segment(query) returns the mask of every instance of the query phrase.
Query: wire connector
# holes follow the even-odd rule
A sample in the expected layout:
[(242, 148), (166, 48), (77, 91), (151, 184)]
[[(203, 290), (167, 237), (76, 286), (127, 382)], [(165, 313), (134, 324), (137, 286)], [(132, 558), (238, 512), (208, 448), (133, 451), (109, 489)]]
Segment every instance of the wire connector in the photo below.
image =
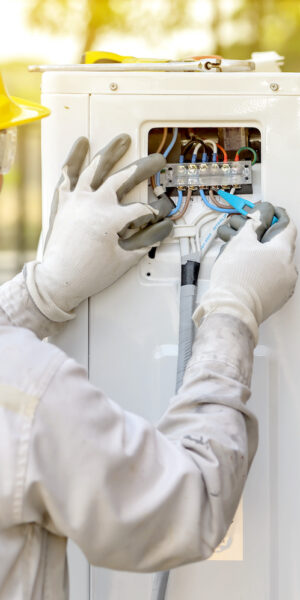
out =
[(157, 198), (160, 198), (165, 192), (164, 188), (160, 185), (158, 186), (156, 186), (153, 191)]

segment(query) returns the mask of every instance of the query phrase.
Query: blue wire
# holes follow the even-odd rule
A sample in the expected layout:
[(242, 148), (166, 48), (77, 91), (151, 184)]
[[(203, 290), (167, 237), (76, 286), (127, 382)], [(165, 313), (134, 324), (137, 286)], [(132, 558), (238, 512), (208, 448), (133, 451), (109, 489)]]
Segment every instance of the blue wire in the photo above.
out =
[[(181, 190), (178, 190), (178, 201), (176, 206), (168, 215), (168, 217), (173, 215), (177, 213), (181, 207), (183, 199), (183, 194)], [(179, 158), (179, 163), (184, 163), (184, 156), (182, 153)]]
[[(173, 131), (173, 136), (171, 141), (169, 145), (163, 154), (163, 155), (166, 159), (168, 155), (174, 146), (176, 142), (178, 134), (178, 128), (174, 128)], [(160, 172), (157, 172), (155, 176), (155, 182), (158, 187), (160, 184)]]
[(182, 204), (183, 198), (183, 192), (180, 190), (178, 190), (178, 201), (176, 207), (173, 209), (171, 211), (168, 215), (168, 217), (169, 217), (177, 213), (180, 209)]
[(169, 145), (163, 154), (164, 157), (166, 158), (174, 146), (177, 139), (178, 133), (178, 128), (174, 128), (173, 133), (173, 137)]
[(200, 189), (200, 194), (203, 201), (207, 207), (215, 211), (229, 214), (236, 213), (236, 209), (223, 209), (216, 206), (210, 203), (207, 199), (205, 195), (205, 193), (203, 189)]
[(217, 162), (217, 153), (213, 153), (212, 162), (215, 162), (213, 163)]
[(206, 152), (204, 151), (202, 155), (202, 163), (206, 163), (208, 158), (208, 156)]

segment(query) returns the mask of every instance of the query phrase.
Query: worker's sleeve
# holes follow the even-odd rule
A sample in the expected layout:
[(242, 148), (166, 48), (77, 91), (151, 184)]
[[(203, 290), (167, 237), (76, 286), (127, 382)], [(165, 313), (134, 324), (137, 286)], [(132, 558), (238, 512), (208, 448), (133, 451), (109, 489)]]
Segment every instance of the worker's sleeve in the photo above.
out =
[(2, 324), (5, 320), (5, 324), (14, 326), (23, 327), (32, 331), (41, 339), (56, 333), (62, 328), (63, 324), (50, 321), (39, 310), (33, 302), (28, 292), (24, 278), (23, 273), (20, 273), (12, 279), (0, 286), (0, 319)]
[(162, 419), (158, 430), (139, 416), (124, 411), (89, 383), (85, 371), (71, 359), (67, 359), (52, 380), (35, 414), (25, 489), (24, 520), (37, 521), (54, 533), (72, 538), (81, 548), (92, 564), (122, 570), (145, 571), (164, 569), (207, 558), (222, 539), (234, 516), (257, 444), (257, 423), (244, 405), (249, 397), (254, 341), (246, 326), (232, 316), (213, 315), (208, 317), (199, 329), (183, 385)]

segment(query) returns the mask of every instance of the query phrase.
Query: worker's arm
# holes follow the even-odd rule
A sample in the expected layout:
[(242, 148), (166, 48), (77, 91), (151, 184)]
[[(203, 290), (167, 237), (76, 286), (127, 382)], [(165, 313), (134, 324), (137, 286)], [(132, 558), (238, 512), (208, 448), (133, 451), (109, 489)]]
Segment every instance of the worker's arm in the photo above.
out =
[(32, 300), (28, 292), (23, 273), (20, 273), (11, 280), (0, 286), (0, 324), (5, 325), (25, 328), (32, 331), (41, 339), (56, 333), (62, 328), (63, 324), (52, 321), (42, 314)]
[[(70, 537), (77, 542), (93, 564), (120, 569), (142, 571), (165, 569), (208, 557), (221, 540), (233, 518), (257, 444), (257, 427), (255, 418), (247, 411), (246, 402), (249, 397), (253, 355), (258, 319), (266, 316), (280, 307), (294, 288), (296, 276), (293, 260), (295, 228), (287, 222), (268, 243), (262, 244), (256, 237), (256, 223), (249, 221), (228, 245), (213, 269), (211, 287), (197, 311), (195, 319), (198, 323), (200, 310), (205, 318), (199, 324), (191, 358), (186, 371), (183, 385), (156, 429), (139, 417), (123, 411), (89, 383), (84, 371), (70, 359), (65, 362), (52, 380), (39, 406), (35, 418), (25, 485), (24, 514), (27, 519), (45, 523), (52, 532)], [(262, 277), (267, 269), (277, 270), (270, 289), (264, 287)], [(222, 270), (222, 278), (216, 294), (215, 278)], [(231, 292), (230, 303), (218, 303), (218, 298), (226, 299)], [(48, 456), (59, 456), (54, 468)], [(238, 258), (243, 252), (243, 269)]]
[(213, 315), (199, 329), (183, 386), (171, 404), (157, 429), (140, 417), (124, 411), (90, 383), (84, 370), (70, 358), (66, 360), (53, 378), (37, 408), (33, 424), (26, 476), (23, 515), (25, 520), (40, 523), (56, 534), (70, 537), (79, 545), (92, 564), (118, 569), (145, 571), (167, 568), (207, 558), (222, 539), (234, 515), (257, 443), (257, 423), (247, 408), (254, 342), (248, 328), (232, 316)]

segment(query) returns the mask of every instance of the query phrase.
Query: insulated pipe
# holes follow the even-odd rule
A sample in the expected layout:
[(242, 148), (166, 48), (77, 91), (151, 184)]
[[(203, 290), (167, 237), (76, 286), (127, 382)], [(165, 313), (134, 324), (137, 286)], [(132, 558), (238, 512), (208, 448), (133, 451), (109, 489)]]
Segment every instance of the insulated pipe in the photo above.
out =
[(197, 291), (197, 284), (200, 266), (200, 253), (196, 252), (182, 257), (181, 270), (180, 308), (179, 327), (179, 334), (178, 355), (177, 366), (176, 393), (181, 386), (187, 364), (192, 352), (192, 347), (194, 336), (194, 326), (192, 318), (194, 310)]
[(153, 585), (152, 589), (151, 600), (165, 600), (168, 582), (170, 571), (163, 571), (155, 574), (154, 579)]
[[(181, 257), (181, 278), (180, 299), (178, 356), (177, 365), (176, 392), (181, 387), (186, 367), (192, 352), (192, 348), (194, 336), (194, 324), (192, 318), (194, 310), (197, 291), (197, 284), (200, 266), (200, 252), (195, 252)], [(165, 600), (169, 576), (170, 571), (162, 571), (155, 575), (153, 584), (151, 600)], [(184, 247), (184, 243), (181, 243), (181, 252)]]

